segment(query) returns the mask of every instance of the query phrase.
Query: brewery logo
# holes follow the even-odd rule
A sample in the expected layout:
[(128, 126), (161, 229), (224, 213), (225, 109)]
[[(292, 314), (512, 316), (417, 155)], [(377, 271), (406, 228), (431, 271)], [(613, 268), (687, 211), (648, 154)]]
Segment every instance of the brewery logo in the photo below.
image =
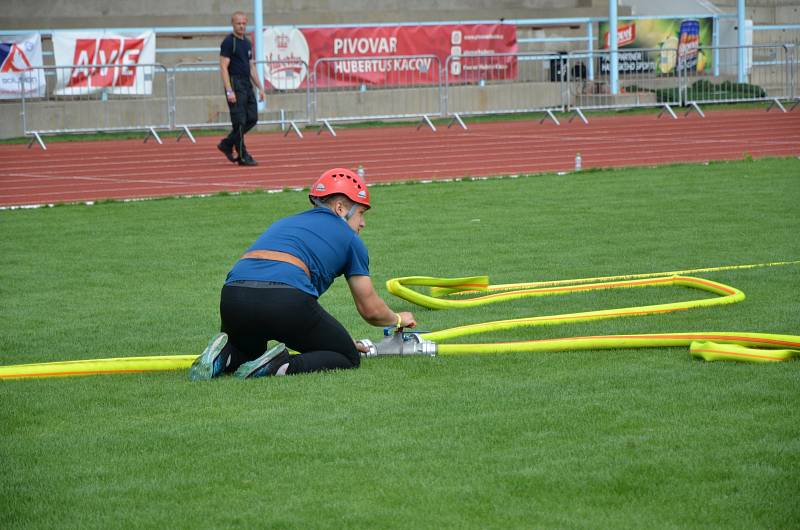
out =
[(265, 79), (275, 90), (293, 90), (299, 88), (306, 79), (307, 75), (309, 56), (309, 48), (305, 37), (299, 29), (289, 26), (273, 26), (265, 29), (264, 34), (265, 61), (264, 70)]

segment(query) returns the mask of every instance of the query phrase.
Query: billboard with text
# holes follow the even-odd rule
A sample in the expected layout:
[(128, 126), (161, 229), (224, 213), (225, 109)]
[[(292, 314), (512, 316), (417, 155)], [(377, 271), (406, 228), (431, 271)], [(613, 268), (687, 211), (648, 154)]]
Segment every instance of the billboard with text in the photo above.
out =
[[(663, 75), (672, 75), (679, 71), (691, 71), (702, 72), (710, 68), (712, 59), (705, 49), (712, 45), (713, 17), (694, 19), (685, 19), (681, 18), (620, 20), (617, 29), (617, 43), (619, 50), (619, 73), (652, 72)], [(599, 22), (599, 49), (609, 49), (609, 22)], [(606, 74), (610, 70), (608, 61), (604, 57), (601, 61), (601, 71)]]
[(53, 32), (53, 44), (57, 74), (56, 95), (81, 95), (101, 92), (126, 95), (152, 95), (153, 67), (139, 66), (155, 64), (156, 33), (150, 31), (139, 34), (113, 34), (101, 32), (64, 32)]
[[(404, 73), (410, 73), (417, 84), (437, 83), (440, 76), (438, 65), (445, 65), (448, 56), (513, 53), (517, 51), (516, 26), (503, 24), (454, 24), (449, 25), (391, 26), (324, 28), (300, 28), (285, 26), (267, 27), (264, 32), (264, 53), (261, 59), (266, 61), (265, 83), (277, 89), (294, 89), (305, 87), (317, 61), (323, 59), (327, 67), (319, 69), (317, 87), (365, 85), (383, 86)], [(449, 75), (456, 80), (477, 81), (483, 76), (479, 70), (460, 69), (460, 64), (456, 59)], [(516, 76), (516, 57), (503, 57), (501, 75)]]

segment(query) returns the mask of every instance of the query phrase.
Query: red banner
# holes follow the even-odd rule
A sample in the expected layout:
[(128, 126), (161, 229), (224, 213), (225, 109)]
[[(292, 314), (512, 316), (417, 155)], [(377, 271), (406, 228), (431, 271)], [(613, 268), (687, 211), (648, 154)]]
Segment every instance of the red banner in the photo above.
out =
[[(397, 84), (399, 79), (414, 84), (430, 84), (439, 82), (440, 66), (444, 71), (448, 56), (452, 56), (449, 71), (451, 82), (479, 81), (482, 77), (481, 68), (462, 68), (458, 56), (478, 56), (517, 52), (516, 26), (501, 24), (460, 24), (454, 25), (322, 28), (269, 27), (264, 32), (265, 83), (279, 89), (295, 89), (307, 86), (310, 71), (315, 73), (318, 87)], [(493, 78), (515, 79), (516, 75), (516, 56), (492, 57)], [(470, 64), (476, 64), (476, 59), (470, 59)]]

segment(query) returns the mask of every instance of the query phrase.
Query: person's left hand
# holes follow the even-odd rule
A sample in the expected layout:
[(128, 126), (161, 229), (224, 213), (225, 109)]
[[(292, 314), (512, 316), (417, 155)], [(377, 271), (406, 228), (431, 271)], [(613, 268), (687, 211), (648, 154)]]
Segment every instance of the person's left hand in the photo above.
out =
[(398, 314), (400, 318), (400, 323), (402, 327), (412, 328), (416, 326), (416, 321), (414, 315), (410, 312), (400, 312), (396, 314)]
[(258, 97), (259, 101), (264, 101), (265, 99), (265, 93), (263, 89), (264, 88), (259, 88), (258, 93)]

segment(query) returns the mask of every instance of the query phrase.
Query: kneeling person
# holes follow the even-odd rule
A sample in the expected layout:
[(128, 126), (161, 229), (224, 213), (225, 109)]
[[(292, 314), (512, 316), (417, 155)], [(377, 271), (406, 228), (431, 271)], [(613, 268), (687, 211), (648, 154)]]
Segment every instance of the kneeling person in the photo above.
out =
[[(312, 186), (309, 198), (314, 207), (304, 212), (276, 221), (261, 234), (229, 272), (222, 290), (220, 303), (221, 333), (214, 337), (190, 369), (190, 380), (210, 379), (229, 372), (244, 378), (312, 372), (324, 370), (357, 368), (361, 362), (359, 348), (342, 325), (322, 308), (318, 300), (338, 276), (345, 275), (358, 312), (365, 321), (376, 326), (414, 327), (416, 322), (412, 312), (393, 312), (376, 292), (369, 276), (368, 250), (358, 235), (365, 225), (364, 216), (370, 206), (368, 189), (363, 179), (349, 169), (336, 168), (323, 173)], [(301, 354), (288, 355), (287, 347)], [(267, 350), (269, 340), (279, 342)]]

